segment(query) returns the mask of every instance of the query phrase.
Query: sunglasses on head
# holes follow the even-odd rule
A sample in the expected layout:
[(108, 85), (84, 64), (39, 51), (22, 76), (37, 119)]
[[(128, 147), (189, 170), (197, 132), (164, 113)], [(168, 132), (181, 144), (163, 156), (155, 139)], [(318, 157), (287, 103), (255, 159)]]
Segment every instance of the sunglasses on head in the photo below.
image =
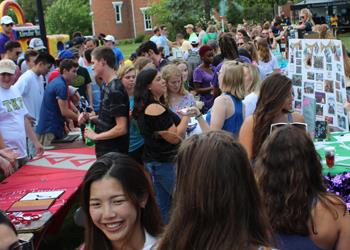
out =
[(29, 250), (33, 249), (32, 243), (31, 242), (23, 241), (20, 240), (16, 242), (11, 245), (8, 249), (9, 250)]
[(270, 129), (270, 134), (279, 128), (289, 125), (291, 125), (297, 128), (304, 130), (306, 133), (307, 131), (307, 124), (305, 123), (297, 122), (293, 122), (291, 123), (275, 123), (271, 124)]

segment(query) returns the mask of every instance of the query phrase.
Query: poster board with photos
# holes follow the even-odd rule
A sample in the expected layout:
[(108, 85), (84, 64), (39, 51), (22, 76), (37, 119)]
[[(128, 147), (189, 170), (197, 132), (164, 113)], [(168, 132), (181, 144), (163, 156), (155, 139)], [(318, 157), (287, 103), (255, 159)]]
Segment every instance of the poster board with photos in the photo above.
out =
[[(307, 123), (315, 123), (315, 121), (326, 121), (329, 127), (336, 128), (340, 130), (348, 130), (348, 119), (344, 104), (346, 97), (345, 78), (342, 45), (341, 40), (327, 39), (291, 39), (289, 42), (289, 61), (288, 76), (292, 79), (294, 96), (293, 109), (303, 114)], [(312, 132), (315, 128), (315, 124), (308, 124)]]

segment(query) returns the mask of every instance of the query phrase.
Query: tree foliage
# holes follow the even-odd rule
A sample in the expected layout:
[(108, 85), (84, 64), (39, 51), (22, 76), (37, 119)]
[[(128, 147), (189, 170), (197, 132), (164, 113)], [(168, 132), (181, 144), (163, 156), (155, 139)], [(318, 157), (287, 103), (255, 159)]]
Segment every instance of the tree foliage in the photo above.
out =
[[(21, 7), (23, 9), (26, 21), (31, 23), (36, 24), (37, 22), (37, 8), (36, 1), (34, 0), (17, 0), (18, 3)], [(48, 6), (52, 5), (55, 0), (42, 0), (43, 9), (45, 10)]]
[(156, 3), (152, 5), (148, 12), (151, 15), (156, 18), (156, 24), (166, 24), (172, 36), (178, 32), (184, 32), (184, 25), (190, 23), (194, 24), (203, 18), (204, 14), (203, 6), (203, 2), (199, 2), (198, 0), (161, 0), (160, 3)]
[(91, 22), (90, 9), (89, 5), (86, 0), (56, 0), (52, 5), (47, 8), (45, 17), (46, 25), (47, 30), (48, 34), (57, 34), (62, 33), (72, 35), (75, 31), (79, 31), (84, 34), (88, 35), (92, 33), (91, 26)]

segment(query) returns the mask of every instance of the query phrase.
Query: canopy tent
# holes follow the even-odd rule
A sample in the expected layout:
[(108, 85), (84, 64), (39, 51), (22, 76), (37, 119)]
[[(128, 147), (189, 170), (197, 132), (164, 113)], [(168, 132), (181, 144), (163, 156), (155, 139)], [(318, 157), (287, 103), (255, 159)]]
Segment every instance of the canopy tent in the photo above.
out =
[(291, 5), (291, 9), (294, 10), (299, 10), (303, 8), (304, 8), (323, 7), (339, 5), (343, 5), (350, 4), (349, 1), (345, 0), (332, 0), (334, 1), (326, 0), (305, 0), (293, 5)]

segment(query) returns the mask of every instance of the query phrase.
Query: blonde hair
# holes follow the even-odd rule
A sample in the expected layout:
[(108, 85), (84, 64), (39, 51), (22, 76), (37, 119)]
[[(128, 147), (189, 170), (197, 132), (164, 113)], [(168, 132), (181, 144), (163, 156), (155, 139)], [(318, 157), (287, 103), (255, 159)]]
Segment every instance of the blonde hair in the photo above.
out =
[(117, 72), (117, 76), (120, 80), (121, 79), (127, 74), (131, 71), (135, 71), (136, 73), (136, 68), (132, 65), (124, 65), (126, 64), (122, 65), (118, 70)]
[(254, 92), (258, 94), (260, 90), (261, 84), (260, 72), (258, 66), (253, 64), (248, 64), (246, 65), (250, 71), (252, 79), (252, 83), (249, 92)]
[(315, 27), (315, 31), (319, 33), (319, 38), (322, 39), (335, 39), (333, 35), (328, 28), (326, 24), (321, 24), (323, 25), (316, 25)]
[(222, 92), (230, 93), (236, 97), (240, 99), (243, 99), (245, 95), (244, 76), (244, 72), (243, 70), (244, 64), (240, 63), (236, 61), (225, 61), (222, 66), (220, 70), (220, 74), (222, 74), (220, 88)]
[(214, 33), (218, 30), (217, 29), (215, 25), (209, 25), (207, 29), (207, 32), (210, 33)]
[(307, 15), (306, 20), (312, 23), (312, 25), (315, 25), (314, 20), (313, 22), (312, 16), (313, 16), (310, 10), (306, 8), (302, 9), (301, 9), (300, 13), (306, 15), (306, 17)]
[[(171, 77), (179, 77), (181, 80), (181, 86), (179, 90), (178, 94), (183, 95), (187, 94), (187, 92), (184, 87), (184, 85), (182, 81), (182, 73), (180, 69), (174, 64), (170, 64), (163, 67), (161, 72), (163, 80), (164, 79), (167, 84)], [(168, 93), (167, 95), (169, 95)]]

